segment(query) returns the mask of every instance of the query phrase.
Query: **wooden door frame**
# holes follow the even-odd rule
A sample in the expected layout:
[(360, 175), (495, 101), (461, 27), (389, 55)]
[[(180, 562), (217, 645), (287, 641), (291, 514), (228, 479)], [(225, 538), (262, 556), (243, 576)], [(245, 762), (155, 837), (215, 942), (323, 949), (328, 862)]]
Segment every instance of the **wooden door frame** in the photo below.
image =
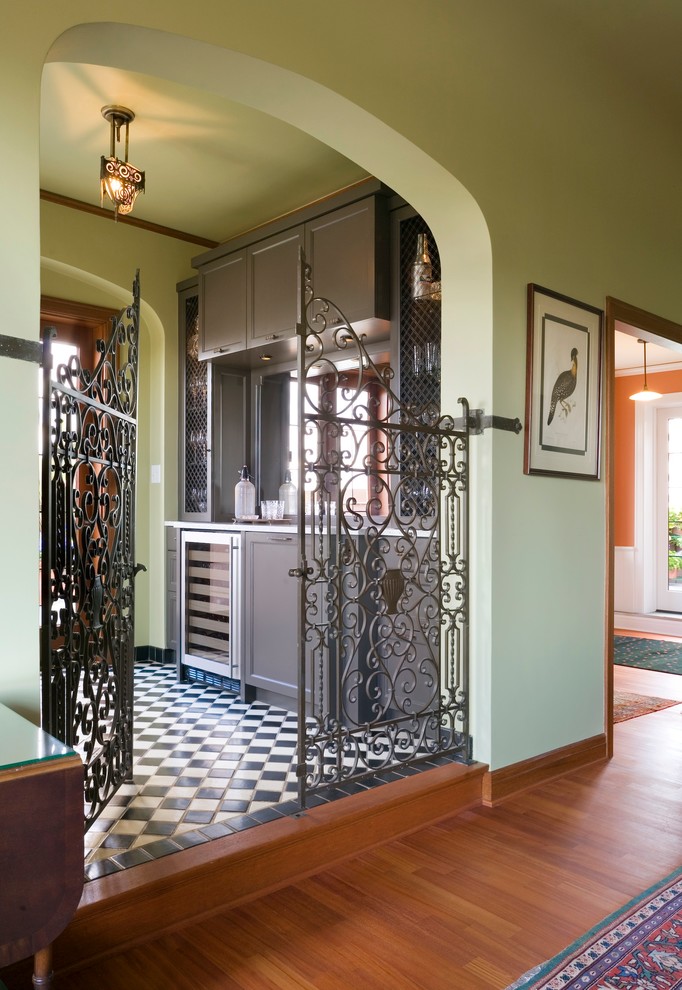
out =
[(57, 330), (57, 338), (66, 340), (78, 346), (83, 366), (94, 369), (96, 361), (96, 355), (94, 346), (95, 336), (94, 332), (104, 324), (109, 324), (112, 318), (118, 317), (119, 310), (108, 307), (82, 303), (60, 298), (42, 295), (40, 307), (40, 319), (41, 337), (45, 326), (54, 326)]
[(604, 369), (604, 387), (603, 398), (605, 447), (604, 452), (604, 464), (606, 487), (605, 535), (606, 541), (605, 634), (605, 721), (607, 741), (607, 754), (609, 758), (613, 756), (613, 718), (614, 666), (612, 661), (614, 641), (614, 519), (615, 493), (614, 458), (615, 331), (617, 322), (637, 328), (639, 335), (648, 342), (670, 344), (677, 344), (682, 350), (682, 325), (666, 319), (612, 297), (607, 297), (605, 312)]

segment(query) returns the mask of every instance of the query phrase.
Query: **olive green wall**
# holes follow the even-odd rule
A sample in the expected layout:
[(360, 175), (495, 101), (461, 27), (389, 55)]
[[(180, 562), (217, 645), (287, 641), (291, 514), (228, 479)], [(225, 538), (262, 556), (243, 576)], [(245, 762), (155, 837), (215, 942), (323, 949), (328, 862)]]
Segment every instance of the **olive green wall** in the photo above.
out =
[[(131, 270), (139, 264), (149, 308), (150, 376), (156, 373), (155, 341), (169, 341), (175, 326), (173, 286), (189, 273), (180, 254), (167, 264), (154, 262), (157, 241), (124, 232), (126, 252), (113, 248), (109, 223), (92, 218), (63, 220), (69, 236), (60, 244), (62, 222), (37, 205), (40, 69), (45, 57), (93, 59), (183, 80), (243, 100), (310, 131), (392, 186), (420, 211), (436, 234), (443, 261), (444, 394), (451, 409), (461, 394), (499, 415), (522, 417), (525, 391), (526, 285), (530, 280), (601, 307), (608, 294), (682, 323), (682, 298), (679, 294), (682, 136), (671, 124), (665, 99), (653, 99), (644, 77), (613, 48), (591, 41), (580, 18), (635, 15), (635, 0), (595, 5), (592, 0), (514, 0), (420, 0), (321, 1), (313, 6), (269, 0), (204, 0), (200, 16), (178, 0), (163, 3), (119, 1), (115, 31), (87, 24), (95, 15), (86, 0), (63, 0), (58, 9), (46, 7), (38, 20), (19, 8), (0, 42), (0, 93), (0, 133), (13, 135), (3, 159), (16, 178), (3, 212), (0, 273), (6, 332), (34, 338), (38, 315), (41, 233), (43, 255), (128, 288)], [(603, 732), (604, 548), (604, 483), (524, 477), (521, 437), (490, 433), (473, 441), (471, 590), (473, 725), (476, 757), (499, 767)], [(0, 622), (5, 633), (0, 664), (0, 700), (35, 705), (37, 686), (35, 459), (36, 409), (29, 387), (32, 372), (0, 360), (0, 407), (16, 428), (0, 440), (0, 455), (16, 467), (12, 485), (0, 481), (0, 519), (5, 520), (3, 551), (17, 565), (0, 571)], [(166, 388), (167, 425), (175, 406), (174, 358), (165, 347), (160, 382), (150, 380), (148, 389)], [(168, 428), (162, 453), (166, 477), (176, 464)], [(151, 605), (150, 636), (159, 631), (158, 597)], [(106, 237), (88, 241), (97, 223), (106, 225)], [(160, 509), (150, 491), (149, 520)], [(652, 0), (647, 10), (664, 11), (664, 0)], [(149, 456), (155, 464), (154, 435), (149, 436)]]
[[(135, 643), (165, 647), (164, 602), (164, 520), (177, 516), (177, 429), (178, 415), (177, 304), (176, 283), (192, 274), (190, 259), (197, 251), (197, 246), (174, 238), (162, 236), (45, 202), (41, 203), (41, 293), (77, 301), (119, 308), (129, 303), (136, 268), (140, 270), (141, 302), (138, 462), (135, 541), (136, 558), (149, 569), (136, 577), (136, 606)], [(162, 465), (161, 484), (151, 484), (151, 464)]]

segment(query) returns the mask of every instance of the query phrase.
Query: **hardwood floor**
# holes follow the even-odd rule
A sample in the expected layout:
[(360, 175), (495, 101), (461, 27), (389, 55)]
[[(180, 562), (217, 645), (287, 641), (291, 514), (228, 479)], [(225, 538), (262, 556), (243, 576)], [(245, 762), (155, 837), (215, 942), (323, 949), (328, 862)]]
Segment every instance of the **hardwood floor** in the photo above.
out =
[[(104, 960), (91, 968), (57, 975), (55, 990), (157, 990), (171, 986), (179, 990), (470, 990), (501, 990), (531, 966), (559, 951), (603, 917), (680, 865), (682, 858), (682, 705), (616, 725), (614, 758), (529, 791), (495, 808), (479, 808), (422, 830), (261, 899)], [(646, 671), (626, 671), (637, 686), (623, 689), (658, 694), (664, 691)], [(20, 990), (21, 984), (2, 974), (10, 990)], [(616, 668), (617, 685), (624, 668)]]
[[(614, 686), (616, 690), (643, 694), (682, 701), (682, 676), (661, 672), (644, 670), (616, 665), (614, 669)], [(670, 636), (652, 636), (648, 634), (625, 630), (615, 630), (615, 635), (620, 635), (638, 638), (653, 638), (673, 642), (682, 643), (682, 638)]]

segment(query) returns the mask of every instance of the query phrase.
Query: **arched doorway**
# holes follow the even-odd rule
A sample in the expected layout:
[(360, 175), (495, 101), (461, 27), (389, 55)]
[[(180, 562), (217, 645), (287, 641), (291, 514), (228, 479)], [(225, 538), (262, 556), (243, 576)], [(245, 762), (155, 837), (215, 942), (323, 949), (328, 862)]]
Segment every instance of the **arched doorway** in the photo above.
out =
[[(172, 79), (185, 85), (199, 85), (225, 97), (245, 103), (297, 126), (354, 160), (400, 193), (427, 221), (437, 240), (441, 256), (443, 295), (442, 389), (449, 405), (454, 407), (458, 395), (468, 395), (476, 405), (490, 404), (492, 390), (492, 261), (488, 231), (479, 207), (458, 180), (416, 146), (359, 107), (309, 79), (245, 55), (165, 33), (128, 25), (95, 24), (73, 27), (58, 39), (48, 56), (48, 61), (93, 62)], [(487, 529), (489, 506), (481, 506), (472, 522), (472, 553), (481, 560), (473, 581), (482, 583), (482, 595), (472, 588), (473, 608), (489, 601), (489, 570), (483, 558), (489, 551), (486, 540), (476, 538)], [(491, 732), (488, 700), (474, 689), (472, 720), (475, 725), (479, 759), (487, 759)], [(474, 636), (472, 647), (480, 685), (489, 683), (490, 659)], [(164, 424), (163, 387), (152, 396), (150, 412), (157, 424)], [(476, 481), (484, 486), (488, 463), (474, 466)]]

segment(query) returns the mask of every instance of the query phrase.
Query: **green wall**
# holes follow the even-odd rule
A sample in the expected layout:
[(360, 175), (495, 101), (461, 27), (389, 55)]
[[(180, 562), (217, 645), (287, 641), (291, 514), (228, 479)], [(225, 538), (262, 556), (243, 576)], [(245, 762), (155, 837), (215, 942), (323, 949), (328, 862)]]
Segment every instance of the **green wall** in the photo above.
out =
[[(177, 304), (176, 283), (192, 274), (190, 261), (198, 246), (43, 201), (41, 205), (41, 293), (86, 303), (121, 307), (129, 302), (136, 268), (140, 269), (141, 311), (137, 504), (135, 540), (137, 559), (149, 568), (136, 578), (136, 644), (165, 646), (164, 603), (164, 520), (177, 516), (177, 427), (178, 417)], [(151, 464), (162, 465), (161, 484), (151, 484)]]
[[(146, 441), (149, 463), (163, 463), (165, 479), (175, 470), (175, 282), (189, 274), (190, 247), (160, 246), (163, 239), (45, 206), (39, 212), (37, 172), (40, 70), (45, 57), (98, 61), (175, 78), (259, 107), (318, 136), (401, 193), (426, 219), (438, 240), (443, 266), (443, 391), (453, 411), (459, 394), (496, 415), (524, 417), (527, 282), (532, 281), (601, 307), (608, 294), (682, 323), (679, 281), (682, 204), (677, 193), (682, 155), (682, 136), (631, 64), (584, 31), (588, 17), (631, 17), (638, 10), (634, 0), (595, 5), (591, 0), (538, 3), (531, 0), (421, 0), (382, 0), (283, 4), (278, 0), (205, 0), (200, 17), (183, 3), (119, 2), (116, 27), (87, 24), (95, 16), (86, 0), (67, 0), (35, 17), (19, 8), (0, 42), (0, 91), (13, 96), (0, 104), (0, 131), (13, 136), (3, 160), (17, 178), (4, 209), (0, 273), (7, 333), (36, 336), (42, 249), (44, 290), (57, 295), (55, 261), (128, 289), (134, 266), (142, 269), (150, 397), (162, 391), (166, 427), (162, 441), (151, 430)], [(603, 731), (604, 578), (604, 483), (524, 477), (522, 437), (489, 434), (473, 440), (471, 589), (473, 724), (476, 757), (498, 768)], [(37, 695), (36, 505), (17, 490), (34, 491), (36, 415), (28, 371), (0, 361), (0, 407), (17, 427), (0, 441), (0, 452), (17, 464), (12, 486), (0, 482), (0, 519), (7, 521), (3, 552), (19, 563), (14, 572), (0, 571), (0, 620), (6, 633), (0, 670), (0, 700), (34, 706)], [(161, 562), (157, 517), (176, 508), (168, 485), (165, 496), (150, 489), (144, 526), (154, 568)], [(150, 638), (161, 632), (161, 573), (150, 577)]]

